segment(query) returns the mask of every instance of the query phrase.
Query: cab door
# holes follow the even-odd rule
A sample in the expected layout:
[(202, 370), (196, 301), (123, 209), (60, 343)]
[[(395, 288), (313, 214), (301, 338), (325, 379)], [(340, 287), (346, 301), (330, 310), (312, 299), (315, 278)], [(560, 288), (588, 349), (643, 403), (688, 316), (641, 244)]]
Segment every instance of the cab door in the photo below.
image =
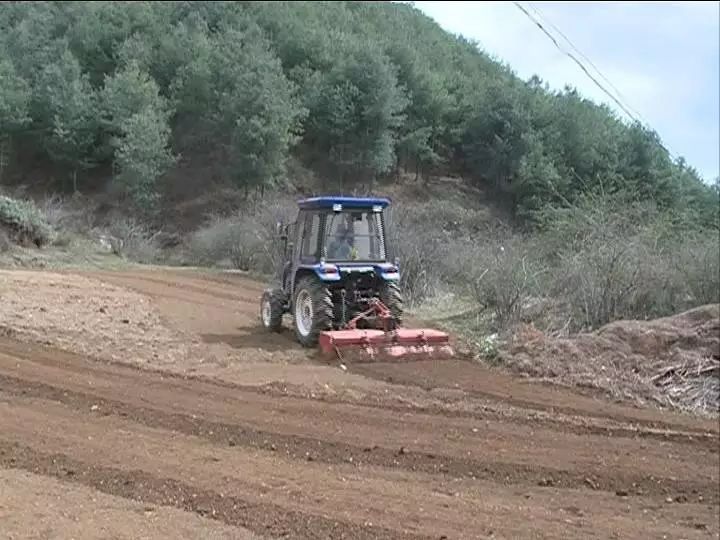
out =
[(300, 214), (297, 221), (293, 244), (292, 257), (293, 265), (291, 274), (292, 280), (289, 287), (291, 298), (294, 297), (294, 290), (295, 276), (299, 267), (303, 265), (309, 265), (317, 263), (319, 259), (320, 235), (320, 212), (306, 212)]

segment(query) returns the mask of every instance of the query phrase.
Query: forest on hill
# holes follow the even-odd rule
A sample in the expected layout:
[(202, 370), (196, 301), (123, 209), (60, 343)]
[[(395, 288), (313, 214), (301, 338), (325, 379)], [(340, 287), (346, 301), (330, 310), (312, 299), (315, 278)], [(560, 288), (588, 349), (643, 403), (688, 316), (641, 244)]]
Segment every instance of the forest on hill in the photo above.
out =
[(718, 187), (703, 183), (695, 170), (681, 159), (672, 160), (654, 131), (624, 122), (607, 107), (596, 105), (570, 88), (554, 93), (537, 78), (525, 81), (481, 51), (477, 44), (447, 33), (411, 5), (385, 2), (4, 2), (0, 14), (0, 183), (26, 182), (38, 170), (53, 170), (53, 189), (89, 191), (108, 187), (139, 211), (152, 212), (172, 187), (167, 180), (207, 185), (208, 177), (174, 177), (172, 173), (184, 163), (212, 163), (212, 179), (249, 191), (279, 187), (293, 180), (286, 170), (290, 157), (327, 181), (332, 190), (349, 192), (377, 181), (392, 182), (402, 171), (418, 176), (457, 175), (470, 186), (482, 188), (510, 207), (519, 222), (532, 223), (547, 205), (575, 201), (589, 193), (620, 193), (632, 200), (649, 201), (701, 226), (718, 226)]

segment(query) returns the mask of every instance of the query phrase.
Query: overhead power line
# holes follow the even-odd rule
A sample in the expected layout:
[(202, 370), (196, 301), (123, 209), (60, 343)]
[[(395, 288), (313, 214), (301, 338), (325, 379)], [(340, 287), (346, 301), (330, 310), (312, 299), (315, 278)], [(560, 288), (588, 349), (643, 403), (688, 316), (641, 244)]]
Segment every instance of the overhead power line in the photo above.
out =
[(545, 15), (536, 7), (528, 1), (527, 4), (538, 17), (543, 20), (564, 39), (567, 43), (589, 66), (593, 68), (600, 77), (615, 93), (620, 100), (622, 100), (626, 107), (635, 114), (647, 124), (647, 122), (637, 110), (629, 105), (627, 99), (615, 85), (600, 71), (598, 67), (594, 65), (592, 61), (578, 49), (570, 39)]
[[(615, 103), (629, 118), (642, 125), (650, 125), (645, 122), (638, 119), (636, 115), (631, 112), (630, 107), (626, 106), (613, 94), (594, 77), (577, 57), (562, 47), (557, 40), (545, 27), (542, 23), (525, 9), (518, 1), (512, 3), (550, 39), (558, 50), (574, 61), (593, 83)], [(658, 144), (667, 152), (671, 159), (675, 160), (676, 158), (670, 150), (661, 143)], [(556, 27), (555, 28), (557, 32), (564, 36)], [(565, 38), (568, 43), (570, 43), (569, 39)], [(570, 45), (577, 51), (573, 44)]]
[(573, 54), (563, 49), (553, 35), (551, 35), (539, 21), (534, 17), (522, 6), (517, 2), (512, 2), (553, 42), (557, 49), (572, 59), (595, 84), (609, 97), (632, 119), (639, 122), (637, 118), (611, 93), (601, 84), (597, 80)]

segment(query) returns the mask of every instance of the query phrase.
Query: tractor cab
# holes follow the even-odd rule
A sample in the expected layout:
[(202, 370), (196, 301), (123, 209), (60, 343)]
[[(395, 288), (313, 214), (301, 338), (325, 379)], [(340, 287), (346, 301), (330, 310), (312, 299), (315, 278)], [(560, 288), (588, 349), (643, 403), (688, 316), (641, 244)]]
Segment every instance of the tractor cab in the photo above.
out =
[(316, 263), (322, 260), (341, 262), (382, 262), (386, 260), (386, 246), (384, 212), (389, 204), (388, 199), (333, 197), (319, 197), (300, 201), (298, 219), (292, 228), (295, 237), (291, 242), (298, 249), (297, 254), (305, 263)]
[(343, 273), (367, 272), (384, 273), (388, 278), (399, 277), (396, 264), (389, 263), (390, 256), (387, 245), (385, 211), (391, 202), (384, 198), (318, 197), (300, 200), (298, 217), (293, 225), (285, 227), (285, 260), (282, 279), (283, 286), (292, 292), (294, 280), (288, 279), (300, 270), (311, 270), (323, 281), (338, 281)]

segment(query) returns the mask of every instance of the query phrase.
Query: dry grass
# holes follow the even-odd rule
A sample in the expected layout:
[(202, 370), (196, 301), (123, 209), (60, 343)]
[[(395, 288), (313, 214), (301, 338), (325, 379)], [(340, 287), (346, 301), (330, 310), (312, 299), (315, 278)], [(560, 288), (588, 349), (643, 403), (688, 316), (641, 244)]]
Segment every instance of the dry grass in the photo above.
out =
[(709, 358), (694, 359), (686, 359), (682, 363), (668, 367), (652, 378), (653, 385), (661, 389), (666, 401), (676, 408), (688, 410), (694, 413), (717, 412), (720, 405), (718, 398), (720, 394), (720, 360)]
[(599, 389), (620, 400), (630, 400), (643, 404), (653, 403), (657, 405), (699, 414), (716, 415), (720, 406), (720, 305), (707, 305), (673, 316), (650, 321), (615, 321), (591, 333), (585, 333), (567, 338), (551, 338), (529, 326), (519, 327), (507, 349), (501, 353), (503, 362), (515, 370), (538, 378), (569, 385)]
[(467, 201), (439, 200), (424, 202), (403, 199), (395, 202), (389, 213), (389, 228), (388, 232), (391, 248), (399, 258), (401, 271), (401, 286), (409, 303), (416, 304), (433, 298), (474, 278), (473, 266), (478, 255), (485, 250), (486, 239), (500, 236), (497, 219), (484, 207), (475, 208), (468, 205)]
[(146, 264), (156, 263), (160, 259), (161, 251), (159, 239), (161, 232), (152, 232), (143, 223), (131, 218), (114, 219), (107, 227), (101, 229), (100, 233), (109, 242), (112, 252), (117, 255), (139, 263)]

